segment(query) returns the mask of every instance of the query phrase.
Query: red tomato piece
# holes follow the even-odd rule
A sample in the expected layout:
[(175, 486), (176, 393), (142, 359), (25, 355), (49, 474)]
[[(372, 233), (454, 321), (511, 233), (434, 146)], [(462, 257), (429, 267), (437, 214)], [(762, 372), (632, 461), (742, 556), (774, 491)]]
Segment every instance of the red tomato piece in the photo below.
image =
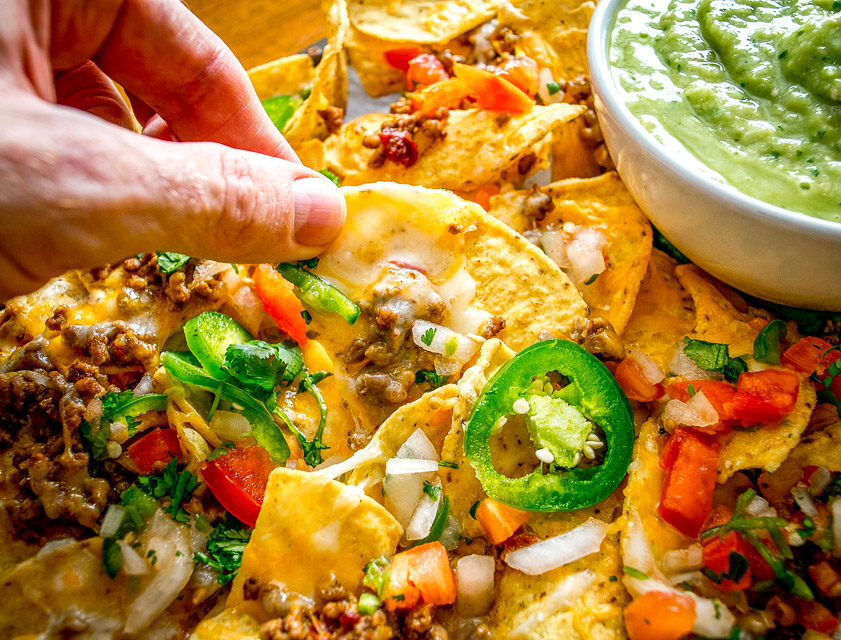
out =
[(650, 383), (644, 376), (638, 364), (630, 359), (626, 358), (618, 364), (615, 373), (616, 380), (622, 388), (628, 398), (634, 400), (642, 402), (650, 402), (662, 396), (663, 394), (663, 385)]
[(537, 94), (539, 86), (539, 71), (537, 63), (531, 58), (523, 56), (515, 56), (506, 59), (503, 63), (494, 69), (494, 73), (504, 78), (529, 95), (533, 97)]
[(260, 446), (253, 446), (246, 448), (238, 448), (202, 464), (201, 471), (203, 477), (214, 496), (225, 509), (242, 522), (252, 527), (255, 525), (263, 500), (270, 473), (276, 466), (271, 461), (267, 452)]
[[(714, 536), (703, 545), (703, 553), (704, 563), (707, 568), (719, 574), (731, 571), (730, 554), (734, 552), (740, 554), (747, 560), (747, 545), (737, 531), (730, 531), (722, 537)], [(721, 581), (717, 588), (725, 592), (748, 589), (751, 584), (751, 572), (750, 565), (738, 582), (727, 579)]]
[(649, 591), (636, 598), (626, 608), (624, 614), (625, 626), (630, 640), (678, 640), (691, 632), (695, 621), (695, 602), (688, 596), (672, 592), (658, 591)]
[(798, 620), (805, 628), (827, 634), (834, 632), (838, 628), (839, 620), (824, 605), (814, 601), (800, 600), (797, 607), (798, 613)]
[[(775, 575), (772, 568), (753, 545), (746, 542), (744, 545), (744, 554), (748, 561), (752, 578), (758, 582), (772, 579)], [(760, 535), (760, 537), (765, 544), (774, 553), (778, 553), (776, 547), (771, 539)]]
[(176, 430), (169, 428), (165, 429), (155, 429), (145, 434), (127, 447), (127, 453), (135, 465), (139, 474), (146, 475), (152, 473), (156, 462), (168, 463), (174, 457), (179, 459), (183, 456)]
[(410, 61), (423, 53), (423, 50), (418, 46), (407, 46), (386, 51), (384, 55), (386, 62), (392, 67), (405, 73), (409, 70)]
[(823, 356), (825, 352), (832, 348), (831, 344), (817, 337), (806, 337), (801, 339), (785, 351), (781, 356), (781, 362), (808, 376), (817, 371), (821, 368)]
[(262, 303), (265, 310), (275, 321), (280, 329), (288, 335), (302, 347), (306, 345), (308, 339), (306, 335), (307, 325), (301, 314), (304, 309), (300, 301), (294, 293), (292, 284), (283, 278), (277, 271), (267, 264), (261, 264), (255, 269), (253, 276), (256, 292)]
[(450, 78), (432, 85), (418, 92), (412, 93), (409, 97), (411, 101), (413, 110), (428, 116), (432, 116), (441, 108), (448, 110), (457, 109), (468, 96), (468, 89), (466, 83), (460, 78)]
[(795, 405), (799, 390), (799, 377), (794, 372), (771, 369), (761, 371), (744, 373), (740, 375), (732, 401), (726, 404), (728, 414), (744, 427), (760, 424), (768, 424), (777, 422), (786, 416)]
[(671, 447), (667, 447), (661, 459), (661, 465), (665, 465), (667, 470), (658, 507), (658, 512), (662, 519), (687, 536), (696, 538), (710, 513), (718, 466), (718, 447), (715, 442), (693, 430), (681, 428), (670, 438), (679, 438)]
[(407, 72), (407, 82), (409, 90), (413, 91), (420, 86), (427, 86), (432, 85), (442, 80), (446, 80), (450, 77), (440, 60), (432, 54), (422, 53), (409, 61)]
[(407, 167), (414, 165), (418, 159), (418, 150), (416, 144), (408, 131), (396, 130), (386, 128), (379, 135), (387, 159)]
[(669, 397), (686, 403), (690, 400), (689, 389), (690, 384), (696, 392), (703, 391), (704, 395), (719, 415), (719, 422), (704, 429), (721, 434), (729, 433), (732, 422), (728, 414), (727, 403), (731, 402), (736, 390), (736, 386), (724, 381), (702, 380), (693, 380), (672, 383), (666, 386), (665, 392)]
[(534, 106), (534, 101), (522, 90), (507, 80), (488, 71), (459, 63), (454, 63), (455, 75), (466, 83), (469, 95), (475, 99), (480, 108), (517, 114), (526, 113)]
[(841, 375), (837, 376), (836, 375), (830, 384), (829, 389), (830, 393), (831, 391), (835, 396), (835, 397), (841, 400)]

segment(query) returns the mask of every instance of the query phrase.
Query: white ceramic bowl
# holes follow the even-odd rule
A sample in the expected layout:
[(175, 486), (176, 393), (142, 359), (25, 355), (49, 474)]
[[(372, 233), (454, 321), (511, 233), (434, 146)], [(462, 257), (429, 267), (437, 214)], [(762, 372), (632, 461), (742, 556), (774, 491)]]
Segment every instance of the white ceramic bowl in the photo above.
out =
[(626, 106), (612, 76), (608, 56), (609, 36), (616, 16), (625, 0), (601, 0), (592, 18), (588, 36), (587, 55), (596, 108), (607, 146), (628, 189), (655, 226), (681, 251), (699, 266), (721, 280), (745, 292), (767, 300), (788, 305), (816, 309), (841, 310), (841, 224), (790, 211), (752, 198), (683, 164), (646, 130)]

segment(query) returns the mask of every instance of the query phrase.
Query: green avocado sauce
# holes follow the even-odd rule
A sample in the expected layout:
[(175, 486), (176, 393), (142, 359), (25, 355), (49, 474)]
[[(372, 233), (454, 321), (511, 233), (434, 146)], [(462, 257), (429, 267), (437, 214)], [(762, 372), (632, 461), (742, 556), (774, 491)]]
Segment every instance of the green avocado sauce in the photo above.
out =
[(665, 145), (690, 152), (711, 175), (749, 195), (772, 204), (820, 218), (841, 222), (841, 0), (629, 0), (618, 14), (611, 34), (610, 59), (614, 76), (629, 109), (653, 135)]

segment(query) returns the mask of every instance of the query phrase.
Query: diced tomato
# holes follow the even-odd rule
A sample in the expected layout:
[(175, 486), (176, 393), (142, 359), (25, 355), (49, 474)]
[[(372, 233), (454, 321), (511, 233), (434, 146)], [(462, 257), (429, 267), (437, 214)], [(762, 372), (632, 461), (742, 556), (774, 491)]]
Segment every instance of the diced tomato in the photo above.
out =
[(294, 293), (292, 284), (283, 278), (277, 271), (267, 264), (259, 264), (254, 272), (253, 276), (256, 292), (261, 301), (266, 312), (275, 320), (279, 329), (288, 335), (300, 345), (304, 346), (307, 342), (306, 330), (307, 326), (305, 321), (301, 314), (304, 310), (300, 301)]
[(704, 395), (719, 415), (720, 420), (718, 424), (705, 428), (711, 430), (719, 432), (726, 431), (726, 427), (730, 426), (730, 420), (727, 414), (727, 403), (731, 402), (736, 390), (736, 386), (724, 381), (702, 380), (691, 380), (672, 383), (666, 386), (665, 391), (669, 397), (686, 403), (690, 400), (689, 389), (690, 384), (696, 392), (703, 391)]
[(733, 511), (730, 507), (720, 504), (711, 511), (702, 529), (705, 530), (722, 525), (729, 521), (732, 517)]
[(201, 465), (201, 474), (218, 502), (235, 517), (251, 527), (255, 526), (263, 500), (270, 473), (276, 466), (271, 461), (267, 452), (260, 446), (237, 448)]
[(456, 597), (455, 575), (449, 563), (447, 551), (440, 542), (432, 542), (409, 549), (394, 556), (390, 570), (390, 579), (383, 596), (387, 608), (391, 610), (414, 607), (419, 601), (439, 605), (453, 604)]
[[(755, 581), (759, 582), (772, 579), (775, 575), (773, 570), (757, 549), (751, 544), (746, 542), (744, 546), (744, 554), (748, 561), (752, 577)], [(760, 538), (765, 545), (774, 553), (778, 553), (777, 548), (773, 541), (766, 535), (760, 534)]]
[(743, 426), (750, 426), (758, 424), (769, 424), (779, 421), (789, 413), (795, 405), (799, 390), (799, 377), (794, 372), (771, 369), (761, 371), (744, 373), (740, 375), (734, 396), (726, 406), (728, 414)]
[(467, 84), (461, 78), (451, 78), (432, 85), (418, 92), (412, 93), (409, 97), (411, 101), (413, 110), (428, 116), (434, 115), (441, 108), (448, 110), (457, 109), (469, 94)]
[(493, 72), (498, 75), (504, 78), (529, 95), (533, 97), (537, 94), (539, 86), (539, 69), (537, 64), (533, 59), (523, 56), (517, 56), (508, 58), (500, 65), (494, 68)]
[[(735, 552), (743, 556), (747, 561), (747, 545), (737, 531), (731, 531), (723, 536), (713, 536), (704, 543), (703, 550), (704, 565), (709, 569), (719, 574), (731, 571), (730, 554)], [(737, 583), (726, 578), (718, 585), (719, 589), (725, 592), (748, 589), (751, 584), (751, 571), (749, 566)]]
[(490, 211), (490, 198), (498, 194), (500, 190), (498, 186), (494, 184), (490, 185), (485, 185), (476, 191), (473, 197), (474, 201), (485, 209), (485, 211)]
[(476, 100), (480, 108), (519, 114), (529, 112), (534, 105), (534, 101), (522, 90), (507, 80), (488, 71), (459, 63), (454, 63), (455, 76), (465, 81), (470, 96)]
[(841, 596), (841, 574), (826, 560), (822, 561), (809, 567), (808, 570), (810, 576), (819, 590), (827, 596), (833, 598)]
[(691, 429), (680, 428), (670, 437), (677, 440), (671, 448), (667, 446), (660, 463), (667, 469), (658, 510), (660, 516), (684, 535), (696, 538), (710, 513), (718, 468), (718, 447), (713, 441)]
[(418, 149), (416, 144), (412, 138), (410, 133), (406, 131), (387, 128), (379, 133), (379, 137), (383, 147), (386, 159), (407, 167), (414, 165), (418, 159)]
[(409, 61), (407, 72), (407, 82), (409, 90), (412, 91), (421, 86), (427, 86), (432, 85), (442, 80), (446, 80), (450, 77), (440, 60), (432, 54), (426, 53), (422, 53)]
[(659, 384), (653, 384), (646, 380), (639, 365), (633, 360), (627, 358), (618, 363), (615, 373), (616, 380), (622, 388), (628, 398), (634, 400), (642, 402), (650, 402), (662, 396), (663, 394), (663, 387)]
[(632, 601), (626, 608), (624, 615), (626, 630), (630, 640), (677, 640), (691, 632), (695, 621), (695, 603), (692, 598), (675, 592), (657, 591), (648, 591)]
[(176, 430), (171, 428), (155, 429), (144, 435), (127, 447), (127, 452), (140, 475), (147, 475), (152, 473), (156, 462), (167, 463), (174, 457), (181, 460), (182, 452)]
[(835, 397), (841, 400), (841, 375), (839, 375), (834, 377), (829, 387), (829, 391), (833, 393)]
[(423, 50), (418, 46), (407, 46), (386, 51), (384, 55), (386, 62), (392, 67), (405, 73), (409, 70), (410, 61), (423, 53)]
[(476, 509), (475, 516), (485, 532), (489, 540), (495, 545), (503, 542), (509, 538), (522, 526), (529, 520), (530, 516), (529, 512), (508, 506), (488, 497), (484, 499)]
[(825, 352), (832, 348), (831, 344), (817, 337), (806, 337), (801, 339), (785, 351), (781, 356), (781, 362), (808, 376), (817, 371), (821, 368), (823, 357)]
[(798, 613), (798, 621), (804, 628), (828, 634), (833, 632), (838, 628), (839, 620), (823, 605), (814, 601), (800, 600), (797, 607)]

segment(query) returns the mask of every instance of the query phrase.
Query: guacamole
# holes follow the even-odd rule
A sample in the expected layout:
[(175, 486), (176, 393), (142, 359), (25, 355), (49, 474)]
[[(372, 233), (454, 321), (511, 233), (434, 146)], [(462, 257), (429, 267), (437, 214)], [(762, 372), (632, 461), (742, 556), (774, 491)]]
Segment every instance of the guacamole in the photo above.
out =
[(629, 0), (617, 17), (611, 35), (610, 60), (618, 87), (625, 95), (627, 106), (662, 143), (686, 149), (718, 178), (753, 197), (785, 208), (841, 223), (841, 0)]

